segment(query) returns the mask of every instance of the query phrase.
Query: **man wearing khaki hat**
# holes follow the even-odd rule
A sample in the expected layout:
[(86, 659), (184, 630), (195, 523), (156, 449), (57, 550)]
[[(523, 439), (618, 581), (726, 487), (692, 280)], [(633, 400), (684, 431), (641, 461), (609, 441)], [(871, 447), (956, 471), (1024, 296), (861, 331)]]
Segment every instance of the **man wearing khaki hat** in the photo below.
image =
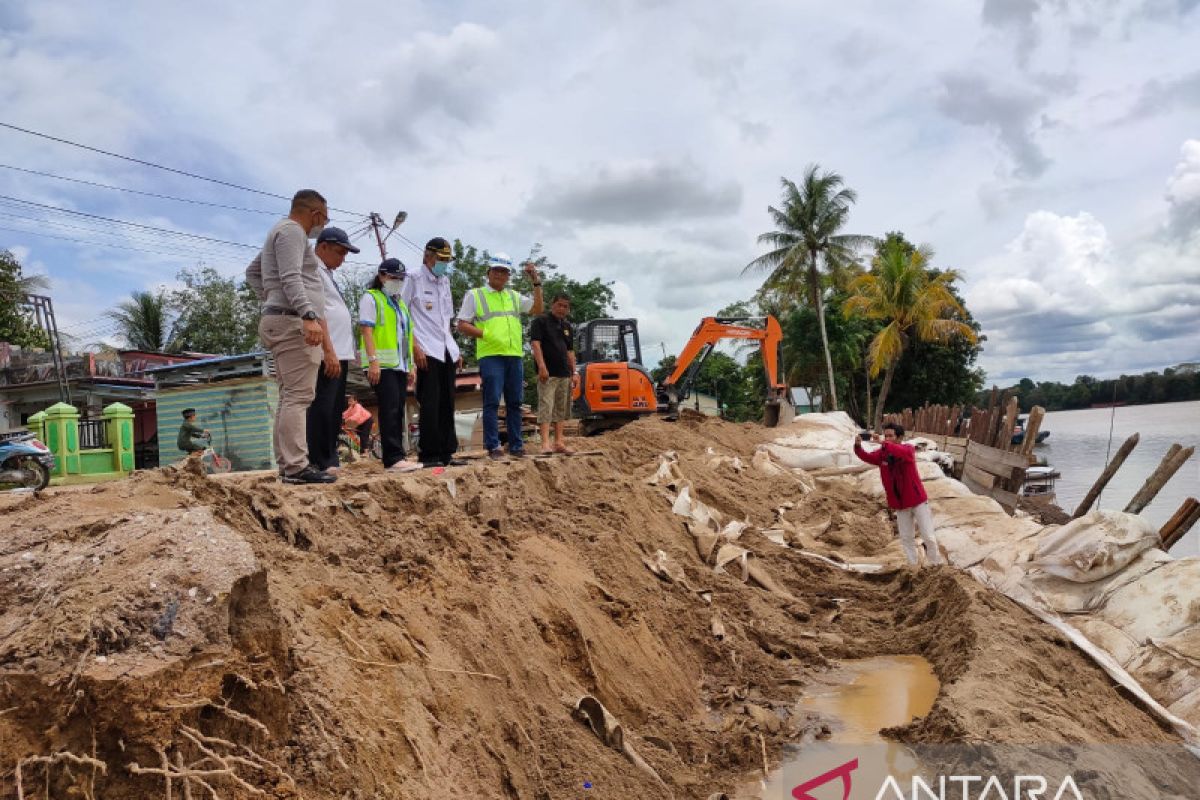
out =
[(450, 329), (454, 313), (449, 273), (453, 260), (453, 253), (447, 239), (436, 237), (428, 241), (424, 251), (422, 265), (405, 279), (401, 296), (413, 319), (414, 335), (414, 360), (416, 364), (416, 395), (419, 405), (418, 459), (426, 467), (461, 465), (466, 462), (454, 458), (458, 443), (454, 422), (456, 372), (462, 366), (461, 353)]

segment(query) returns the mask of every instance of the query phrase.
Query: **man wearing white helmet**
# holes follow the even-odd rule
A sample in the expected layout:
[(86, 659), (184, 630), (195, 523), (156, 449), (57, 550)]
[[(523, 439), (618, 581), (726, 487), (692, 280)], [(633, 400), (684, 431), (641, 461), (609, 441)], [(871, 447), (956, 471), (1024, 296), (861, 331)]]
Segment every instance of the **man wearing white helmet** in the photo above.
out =
[(501, 397), (505, 400), (509, 455), (520, 458), (524, 455), (521, 410), (524, 380), (523, 356), (523, 331), (520, 315), (524, 313), (540, 314), (543, 309), (543, 296), (540, 277), (533, 262), (525, 262), (524, 269), (531, 280), (534, 291), (532, 299), (507, 288), (512, 270), (512, 261), (506, 254), (498, 253), (488, 259), (487, 285), (467, 292), (464, 296), (458, 316), (458, 332), (476, 339), (476, 352), (482, 380), (484, 445), (493, 461), (504, 457), (500, 447), (498, 412)]

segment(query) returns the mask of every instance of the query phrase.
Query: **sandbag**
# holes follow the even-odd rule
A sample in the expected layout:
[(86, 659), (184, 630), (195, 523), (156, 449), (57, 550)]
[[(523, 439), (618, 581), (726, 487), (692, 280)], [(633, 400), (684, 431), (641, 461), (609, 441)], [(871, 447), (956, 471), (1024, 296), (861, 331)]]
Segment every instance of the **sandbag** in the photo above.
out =
[(1159, 544), (1157, 532), (1153, 525), (1140, 516), (1117, 511), (1097, 510), (1050, 531), (1040, 537), (1038, 547), (1029, 565), (1029, 569), (1079, 583), (1085, 583), (1102, 579), (1124, 568), (1143, 552)]
[(1113, 593), (1128, 584), (1141, 579), (1163, 564), (1173, 560), (1168, 554), (1154, 547), (1141, 553), (1122, 569), (1100, 580), (1087, 583), (1080, 583), (1044, 573), (1026, 576), (1026, 582), (1032, 592), (1048, 607), (1059, 613), (1071, 614), (1095, 611), (1103, 607)]
[(1155, 687), (1155, 697), (1169, 707), (1182, 700), (1200, 688), (1200, 622), (1164, 639), (1152, 640), (1142, 649), (1126, 668), (1142, 683)]
[(759, 449), (765, 450), (778, 462), (791, 469), (814, 470), (848, 465), (850, 461), (850, 454), (842, 450), (834, 449), (816, 449), (789, 445), (778, 441), (760, 445)]
[(1197, 588), (1200, 584), (1200, 558), (1191, 557), (1164, 563), (1143, 579), (1126, 585), (1112, 594), (1097, 616), (1113, 626), (1120, 629), (1140, 645), (1152, 639), (1165, 639), (1200, 621), (1200, 601), (1197, 597)]

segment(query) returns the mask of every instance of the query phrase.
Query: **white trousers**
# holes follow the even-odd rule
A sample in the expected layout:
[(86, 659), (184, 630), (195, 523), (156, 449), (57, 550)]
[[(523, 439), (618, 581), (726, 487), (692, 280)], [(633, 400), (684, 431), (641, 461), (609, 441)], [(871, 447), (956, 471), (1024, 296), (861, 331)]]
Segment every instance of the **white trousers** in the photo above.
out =
[(913, 507), (896, 511), (897, 523), (902, 546), (907, 560), (912, 565), (918, 565), (919, 561), (914, 538), (914, 523), (920, 534), (925, 547), (929, 564), (943, 564), (934, 533), (933, 517), (928, 501)]

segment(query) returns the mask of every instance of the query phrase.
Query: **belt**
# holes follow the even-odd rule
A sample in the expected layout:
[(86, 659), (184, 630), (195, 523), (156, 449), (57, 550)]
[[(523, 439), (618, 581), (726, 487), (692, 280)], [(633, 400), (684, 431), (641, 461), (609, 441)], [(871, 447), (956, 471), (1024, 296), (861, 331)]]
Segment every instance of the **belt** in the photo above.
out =
[(262, 309), (262, 314), (267, 315), (300, 316), (297, 312), (293, 310), (274, 306), (264, 306)]

